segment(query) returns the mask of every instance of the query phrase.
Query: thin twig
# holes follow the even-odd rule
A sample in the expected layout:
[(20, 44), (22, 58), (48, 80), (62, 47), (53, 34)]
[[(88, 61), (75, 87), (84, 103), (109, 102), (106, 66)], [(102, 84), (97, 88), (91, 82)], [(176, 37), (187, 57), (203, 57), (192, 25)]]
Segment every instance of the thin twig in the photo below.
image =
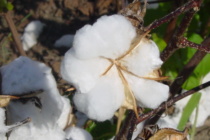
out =
[(192, 42), (188, 40), (184, 37), (182, 38), (181, 38), (179, 43), (181, 47), (182, 46), (186, 47), (186, 46), (197, 49), (201, 51), (203, 51), (209, 53), (210, 53), (210, 47), (208, 45), (198, 44)]
[(188, 2), (182, 6), (178, 8), (174, 11), (160, 19), (156, 20), (144, 29), (146, 30), (144, 31), (151, 31), (151, 30), (156, 28), (164, 23), (168, 22), (172, 19), (187, 11), (188, 11), (193, 8), (198, 7), (200, 7), (201, 0), (193, 0)]
[(191, 10), (187, 12), (186, 13), (181, 22), (179, 27), (176, 30), (170, 41), (167, 46), (163, 51), (160, 56), (161, 58), (164, 62), (178, 49), (179, 49), (180, 46), (178, 46), (177, 42), (179, 42), (180, 38), (183, 38), (183, 36), (191, 21), (193, 17), (196, 12), (195, 10)]
[(184, 98), (197, 92), (209, 86), (210, 86), (210, 81), (207, 82), (192, 89), (186, 92), (185, 92), (182, 94), (169, 100), (169, 101), (163, 103), (157, 108), (153, 110), (148, 113), (141, 115), (140, 114), (140, 118), (141, 119), (137, 120), (137, 124), (153, 116), (162, 110), (166, 110), (164, 109), (167, 108), (171, 106), (176, 102)]
[(19, 36), (14, 23), (11, 17), (10, 11), (8, 11), (8, 12), (4, 14), (4, 16), (8, 25), (9, 25), (10, 30), (11, 30), (14, 41), (16, 45), (18, 52), (19, 50), (20, 55), (25, 56), (26, 56), (26, 54), (24, 50), (23, 49), (22, 44), (20, 40)]

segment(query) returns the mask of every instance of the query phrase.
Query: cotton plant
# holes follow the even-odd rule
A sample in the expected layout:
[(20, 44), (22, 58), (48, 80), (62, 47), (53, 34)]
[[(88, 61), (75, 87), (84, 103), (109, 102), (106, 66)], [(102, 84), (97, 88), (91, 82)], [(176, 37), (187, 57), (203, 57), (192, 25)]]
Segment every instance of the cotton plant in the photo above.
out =
[[(14, 123), (19, 122), (29, 117), (31, 118), (31, 122), (20, 126), (12, 130), (9, 136), (9, 140), (44, 140), (48, 139), (59, 140), (66, 140), (67, 133), (63, 130), (69, 127), (71, 115), (71, 108), (69, 100), (65, 97), (61, 96), (59, 92), (54, 78), (51, 73), (51, 69), (44, 64), (39, 62), (34, 61), (26, 57), (23, 56), (16, 59), (12, 62), (7, 65), (3, 66), (0, 70), (2, 77), (2, 93), (6, 95), (14, 95), (19, 97), (22, 99), (18, 100), (11, 101), (7, 107), (7, 121), (9, 125)], [(28, 99), (32, 95), (40, 100), (40, 105), (34, 100)], [(90, 138), (85, 140), (91, 140)], [(35, 91), (42, 91), (38, 92)]]
[(61, 66), (61, 71), (62, 77), (76, 88), (76, 93), (73, 99), (77, 109), (87, 115), (91, 119), (99, 121), (104, 121), (112, 118), (116, 111), (119, 110), (119, 114), (127, 109), (131, 109), (135, 111), (136, 115), (138, 114), (136, 110), (137, 106), (151, 108), (156, 108), (157, 106), (168, 98), (169, 87), (155, 80), (161, 79), (158, 70), (161, 66), (163, 62), (161, 60), (159, 56), (159, 51), (157, 46), (154, 42), (143, 35), (137, 33), (136, 29), (127, 18), (121, 15), (114, 15), (110, 16), (104, 16), (98, 19), (97, 22), (92, 25), (86, 25), (76, 32), (73, 43), (73, 47), (68, 51), (66, 53)]

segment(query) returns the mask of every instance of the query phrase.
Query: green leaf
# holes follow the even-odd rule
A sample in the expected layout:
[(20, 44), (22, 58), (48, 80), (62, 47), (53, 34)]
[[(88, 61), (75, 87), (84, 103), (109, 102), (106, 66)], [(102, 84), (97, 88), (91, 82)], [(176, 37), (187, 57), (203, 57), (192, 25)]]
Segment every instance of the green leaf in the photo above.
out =
[(166, 46), (167, 45), (166, 42), (155, 33), (153, 33), (152, 36), (152, 40), (156, 43), (159, 48), (159, 49), (161, 53)]
[(102, 122), (91, 122), (91, 124), (89, 124), (89, 126), (85, 129), (89, 132), (91, 132), (89, 133), (93, 136), (94, 140), (106, 140), (111, 138), (115, 135), (116, 129), (116, 125), (113, 124), (109, 121), (106, 121)]
[(192, 113), (197, 106), (198, 106), (200, 98), (201, 98), (201, 93), (196, 93), (192, 95), (187, 104), (183, 110), (182, 115), (177, 128), (178, 129), (181, 131), (184, 130), (185, 127)]
[(9, 1), (6, 6), (7, 10), (13, 10), (14, 7)]
[(9, 2), (7, 2), (7, 0), (0, 0), (0, 12), (3, 12), (5, 10), (11, 10), (15, 7)]

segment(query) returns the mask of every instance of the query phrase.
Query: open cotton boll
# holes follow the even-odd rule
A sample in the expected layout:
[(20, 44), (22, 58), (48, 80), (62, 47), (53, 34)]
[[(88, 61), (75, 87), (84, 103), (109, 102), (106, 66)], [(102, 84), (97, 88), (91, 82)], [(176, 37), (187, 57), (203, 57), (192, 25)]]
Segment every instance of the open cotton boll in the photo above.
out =
[(117, 78), (117, 77), (113, 79), (109, 78), (116, 74), (116, 70), (114, 68), (109, 74), (107, 77), (101, 77), (96, 86), (87, 93), (86, 94), (78, 93), (74, 96), (74, 102), (78, 110), (86, 114), (89, 118), (94, 119), (98, 121), (104, 121), (108, 119), (111, 119), (114, 114), (116, 111), (121, 105), (124, 99), (124, 94), (121, 94), (124, 92), (124, 88), (119, 78)]
[(63, 62), (62, 60), (61, 69), (61, 74), (63, 78), (64, 79), (75, 86), (77, 90), (78, 90), (83, 93), (86, 93), (93, 88), (99, 79), (100, 78), (99, 74), (100, 76), (105, 70), (104, 68), (109, 66), (110, 62), (107, 61), (107, 60), (100, 58), (96, 58), (84, 60), (81, 60), (76, 57), (75, 54), (74, 48), (71, 48), (65, 55)]
[[(135, 101), (137, 100), (140, 106), (144, 106), (154, 108), (167, 99), (169, 88), (165, 85), (152, 80), (148, 80), (140, 77), (151, 77), (151, 73), (152, 73), (161, 66), (162, 62), (159, 57), (159, 52), (158, 48), (153, 41), (143, 38), (137, 46), (133, 46), (135, 44), (134, 40), (136, 40), (136, 33), (135, 29), (130, 22), (124, 17), (120, 15), (114, 15), (110, 16), (104, 16), (98, 19), (97, 22), (92, 25), (86, 25), (76, 33), (73, 44), (73, 47), (66, 53), (61, 66), (61, 74), (64, 79), (75, 86), (77, 90), (74, 100), (77, 109), (85, 114), (92, 119), (103, 121), (112, 117), (117, 109), (124, 105), (128, 109), (137, 107)], [(124, 89), (129, 92), (127, 94)], [(133, 47), (136, 49), (130, 50)], [(158, 76), (154, 77), (158, 79)], [(130, 90), (126, 89), (130, 87)], [(127, 98), (124, 98), (125, 94)]]
[(152, 71), (160, 68), (163, 62), (161, 61), (160, 57), (160, 53), (158, 48), (156, 44), (151, 40), (144, 38), (143, 37), (138, 45), (132, 53), (132, 55), (129, 55), (125, 57), (122, 61), (122, 64), (127, 67), (128, 70), (138, 75), (139, 76), (146, 76)]
[(41, 63), (32, 60), (26, 57), (20, 57), (15, 60), (9, 64), (1, 68), (2, 80), (2, 90), (3, 94), (19, 95), (24, 94), (28, 92), (42, 89), (43, 93), (36, 95), (40, 100), (42, 104), (41, 110), (37, 108), (33, 102), (29, 100), (25, 103), (18, 101), (11, 101), (7, 108), (7, 118), (9, 125), (23, 120), (29, 117), (33, 120), (30, 123), (19, 127), (11, 132), (11, 137), (17, 137), (17, 140), (22, 139), (44, 139), (48, 138), (56, 140), (60, 140), (65, 137), (63, 129), (66, 127), (68, 120), (69, 114), (71, 109), (70, 105), (69, 100), (59, 94), (55, 80), (51, 73), (51, 69), (45, 65)]
[(56, 41), (54, 44), (54, 45), (56, 48), (61, 47), (69, 47), (70, 48), (71, 47), (73, 43), (74, 35), (68, 34), (66, 35), (64, 35), (57, 40)]
[(67, 129), (66, 132), (66, 139), (69, 140), (92, 140), (93, 138), (92, 137), (88, 132), (81, 128), (77, 127), (71, 127)]
[(25, 26), (24, 33), (21, 38), (23, 46), (23, 48), (26, 52), (27, 51), (37, 43), (37, 40), (39, 36), (43, 29), (44, 25), (43, 23), (37, 20), (35, 21), (30, 22), (26, 27)]
[(87, 25), (85, 26), (78, 31), (77, 32), (74, 39), (73, 46), (75, 48), (75, 52), (78, 58), (83, 59), (92, 58), (102, 56), (109, 58), (116, 58), (121, 55), (127, 50), (129, 49), (130, 45), (131, 42), (136, 35), (136, 33), (135, 29), (129, 21), (124, 17), (120, 15), (113, 15), (111, 16), (104, 16), (98, 19), (97, 22), (92, 25), (93, 26)]

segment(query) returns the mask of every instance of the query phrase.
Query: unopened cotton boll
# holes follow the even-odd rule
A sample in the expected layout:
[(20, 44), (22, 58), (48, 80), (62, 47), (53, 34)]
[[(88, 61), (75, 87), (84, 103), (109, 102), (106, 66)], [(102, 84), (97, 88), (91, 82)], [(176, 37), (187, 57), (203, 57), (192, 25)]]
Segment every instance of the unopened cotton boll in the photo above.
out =
[(93, 138), (92, 137), (88, 132), (81, 128), (77, 127), (71, 127), (67, 129), (66, 132), (66, 139), (69, 140), (92, 140)]
[(23, 46), (23, 48), (26, 52), (27, 51), (37, 43), (37, 40), (39, 36), (42, 31), (45, 24), (44, 24), (41, 22), (37, 20), (35, 21), (30, 22), (26, 27), (25, 26), (24, 32), (21, 38)]
[(30, 117), (32, 121), (29, 123), (19, 127), (12, 131), (10, 135), (11, 140), (44, 140), (48, 139), (59, 140), (63, 140), (65, 137), (65, 133), (63, 130), (68, 124), (69, 114), (71, 110), (70, 104), (68, 99), (61, 96), (59, 92), (54, 78), (51, 73), (51, 69), (44, 64), (39, 62), (34, 61), (26, 57), (21, 56), (9, 64), (4, 66), (0, 69), (2, 76), (2, 90), (3, 94), (18, 95), (23, 95), (29, 92), (39, 90), (43, 90), (43, 92), (35, 96), (40, 100), (42, 105), (41, 109), (36, 107), (33, 101), (29, 100), (24, 103), (18, 100), (14, 101), (11, 101), (7, 108), (7, 120), (9, 124), (14, 124), (12, 123), (18, 122)]
[(74, 37), (74, 35), (68, 34), (66, 35), (64, 35), (57, 40), (56, 41), (54, 44), (54, 45), (56, 48), (61, 47), (66, 47), (70, 48), (72, 45)]
[[(104, 16), (98, 19), (97, 22), (92, 25), (87, 25), (77, 31), (73, 43), (73, 47), (66, 53), (61, 66), (61, 73), (63, 78), (77, 88), (77, 91), (74, 100), (77, 109), (85, 114), (90, 118), (99, 121), (103, 121), (111, 118), (117, 109), (126, 104), (129, 99), (125, 98), (125, 93), (129, 88), (135, 98), (140, 106), (154, 108), (167, 99), (168, 97), (169, 86), (160, 83), (143, 77), (158, 78), (158, 76), (153, 76), (156, 70), (160, 68), (162, 63), (157, 45), (152, 41), (146, 38), (143, 38), (136, 43), (132, 42), (136, 39), (136, 30), (126, 18), (120, 15), (113, 15), (111, 16)], [(130, 51), (133, 44), (137, 44), (134, 49)], [(127, 108), (131, 107), (127, 104)]]

